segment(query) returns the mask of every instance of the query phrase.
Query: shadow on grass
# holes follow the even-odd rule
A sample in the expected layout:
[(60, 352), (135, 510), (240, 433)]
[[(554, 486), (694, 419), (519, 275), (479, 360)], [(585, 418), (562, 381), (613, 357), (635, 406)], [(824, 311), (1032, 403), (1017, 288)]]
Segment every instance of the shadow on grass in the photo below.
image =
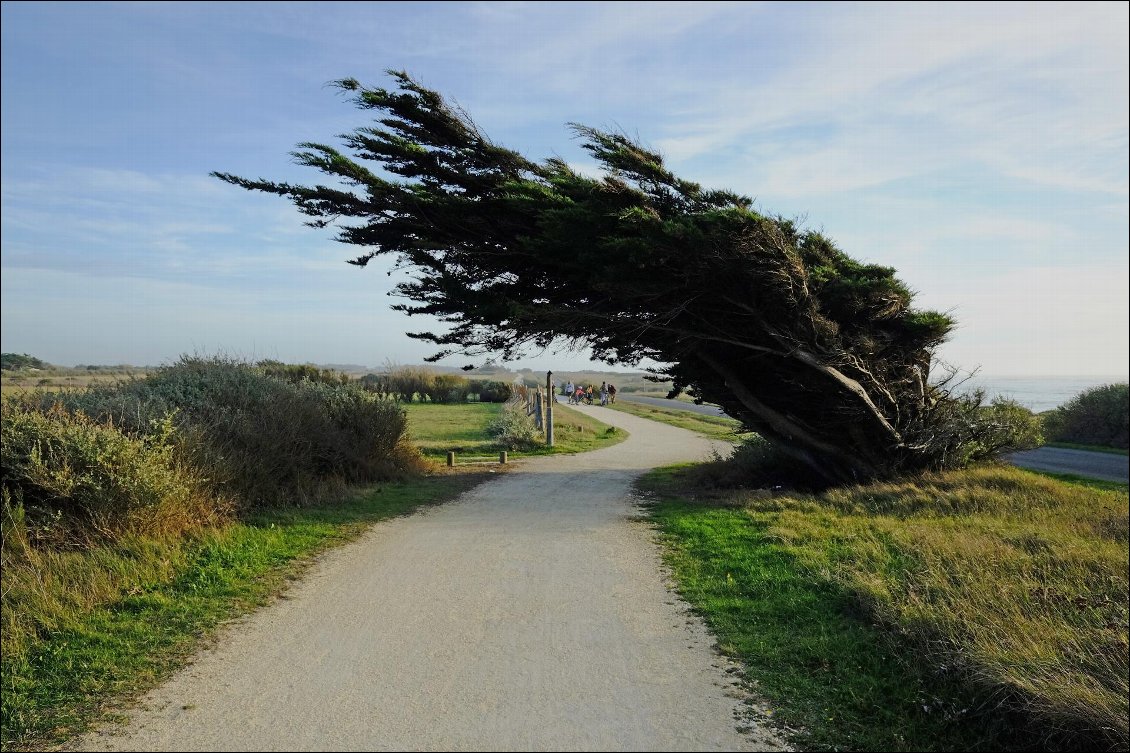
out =
[(768, 703), (773, 720), (801, 750), (903, 750), (907, 751), (1072, 749), (1072, 739), (1050, 739), (1045, 729), (1029, 726), (1026, 718), (1010, 710), (1000, 690), (987, 690), (949, 668), (929, 665), (910, 641), (873, 621), (861, 606), (866, 600), (813, 568), (768, 535), (767, 525), (753, 520), (743, 509), (724, 505), (720, 499), (692, 498), (675, 469), (664, 469), (645, 476), (637, 486), (650, 497), (645, 509), (659, 528), (668, 565), (672, 568), (679, 593), (702, 617), (716, 637), (720, 651), (743, 662), (751, 691)]

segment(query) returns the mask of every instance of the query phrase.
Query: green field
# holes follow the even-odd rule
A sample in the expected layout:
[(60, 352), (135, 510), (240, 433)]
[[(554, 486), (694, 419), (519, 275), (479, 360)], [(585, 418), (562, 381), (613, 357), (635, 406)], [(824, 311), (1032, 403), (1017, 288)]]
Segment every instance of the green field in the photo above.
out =
[[(505, 447), (488, 434), (488, 425), (501, 413), (502, 405), (486, 403), (447, 404), (411, 403), (402, 405), (408, 415), (410, 437), (426, 456), (442, 458), (451, 450), (464, 459), (494, 457)], [(627, 438), (628, 434), (558, 403), (554, 408), (555, 448), (539, 447), (530, 450), (510, 451), (509, 455), (516, 458), (537, 455), (584, 452), (615, 444)]]

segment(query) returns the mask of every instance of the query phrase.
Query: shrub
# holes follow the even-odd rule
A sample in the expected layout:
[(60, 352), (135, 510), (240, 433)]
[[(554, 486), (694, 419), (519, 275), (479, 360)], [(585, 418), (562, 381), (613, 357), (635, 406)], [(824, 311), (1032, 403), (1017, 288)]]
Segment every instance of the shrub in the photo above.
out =
[(1130, 436), (1130, 383), (1118, 383), (1092, 388), (1081, 393), (1067, 403), (1044, 415), (1044, 428), (1049, 440), (1106, 446), (1127, 449)]
[(971, 424), (970, 436), (963, 449), (967, 454), (967, 461), (977, 461), (989, 459), (1014, 451), (1034, 448), (1043, 443), (1042, 422), (1033, 412), (1015, 401), (998, 398), (989, 405), (978, 408), (975, 420)]
[(489, 425), (488, 432), (497, 439), (500, 444), (511, 450), (531, 449), (541, 443), (541, 433), (536, 427), (533, 421), (519, 405), (512, 403), (505, 405), (498, 417)]
[(370, 373), (361, 377), (359, 381), (362, 388), (375, 394), (382, 399), (395, 399), (395, 393), (390, 376), (386, 374), (378, 374)]
[(69, 393), (36, 393), (20, 398), (23, 403), (48, 411), (55, 405), (71, 413), (82, 413), (98, 423), (109, 423), (134, 438), (147, 438), (156, 422), (173, 415), (179, 454), (202, 470), (216, 488), (236, 496), (244, 507), (293, 503), (324, 498), (341, 492), (345, 484), (379, 480), (416, 466), (416, 453), (405, 441), (406, 418), (398, 406), (358, 387), (305, 379), (295, 382), (269, 376), (262, 370), (231, 359), (187, 357), (142, 379)]
[(339, 386), (344, 386), (350, 384), (352, 380), (347, 374), (330, 369), (323, 369), (311, 364), (287, 364), (273, 360), (263, 360), (258, 362), (257, 367), (263, 374), (286, 381), (296, 383), (304, 381), (316, 382)]
[(421, 400), (425, 399), (433, 381), (433, 376), (431, 372), (425, 369), (409, 367), (400, 367), (389, 370), (388, 376), (390, 391), (396, 400), (403, 402), (412, 402), (418, 395)]
[(108, 424), (100, 424), (81, 413), (69, 413), (58, 406), (42, 413), (13, 402), (4, 404), (2, 427), (2, 480), (4, 503), (4, 556), (11, 554), (11, 542), (24, 537), (30, 544), (45, 544), (57, 548), (84, 548), (128, 534), (176, 534), (220, 521), (230, 510), (230, 503), (214, 494), (198, 471), (183, 463), (176, 453), (175, 429), (170, 416), (155, 422), (145, 437), (130, 437)]
[(491, 380), (475, 380), (470, 383), (470, 392), (478, 395), (479, 402), (500, 403), (505, 403), (514, 396), (514, 387), (511, 383)]
[[(988, 405), (980, 405), (981, 395), (976, 395), (967, 400), (955, 400), (949, 405), (961, 407), (948, 421), (938, 423), (954, 430), (949, 445), (958, 456), (940, 458), (940, 467), (963, 466), (971, 462), (991, 460), (1005, 453), (1039, 446), (1043, 441), (1040, 418), (1015, 401), (999, 399)], [(803, 490), (815, 490), (827, 487), (824, 480), (815, 476), (808, 465), (798, 456), (791, 455), (787, 448), (767, 441), (755, 435), (738, 446), (729, 458), (695, 468), (690, 471), (700, 485), (710, 488), (771, 488), (780, 487)]]
[(434, 374), (425, 390), (426, 397), (432, 402), (439, 403), (461, 403), (466, 401), (470, 392), (470, 382), (466, 378), (452, 374)]
[(5, 370), (20, 370), (33, 368), (38, 369), (48, 369), (50, 365), (35, 357), (26, 354), (6, 353), (0, 354), (0, 369)]

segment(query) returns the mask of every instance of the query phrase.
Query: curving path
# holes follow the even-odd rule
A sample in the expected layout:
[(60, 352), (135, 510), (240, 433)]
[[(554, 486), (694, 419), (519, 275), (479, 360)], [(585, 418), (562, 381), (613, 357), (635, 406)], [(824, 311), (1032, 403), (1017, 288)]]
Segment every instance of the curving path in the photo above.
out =
[(188, 668), (145, 698), (126, 725), (86, 735), (68, 746), (76, 750), (681, 750), (782, 750), (782, 744), (750, 716), (746, 702), (701, 624), (668, 588), (652, 530), (637, 520), (630, 484), (641, 472), (658, 465), (707, 457), (712, 443), (687, 431), (598, 407), (579, 409), (631, 431), (630, 439), (616, 446), (581, 455), (531, 459), (447, 505), (377, 525), (359, 541), (328, 553), (283, 599), (233, 625)]

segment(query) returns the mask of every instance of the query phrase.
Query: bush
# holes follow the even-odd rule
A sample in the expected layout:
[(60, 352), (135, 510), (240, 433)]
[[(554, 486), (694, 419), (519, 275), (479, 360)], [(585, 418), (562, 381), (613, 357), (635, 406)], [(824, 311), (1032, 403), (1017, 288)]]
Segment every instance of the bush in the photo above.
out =
[(15, 403), (5, 403), (0, 427), (5, 530), (3, 535), (5, 558), (13, 553), (12, 542), (19, 540), (61, 548), (84, 548), (128, 534), (162, 535), (175, 534), (219, 522), (231, 509), (230, 503), (212, 492), (200, 472), (181, 462), (176, 453), (176, 430), (170, 417), (155, 422), (145, 437), (128, 437), (111, 425), (100, 424), (81, 413), (70, 413), (59, 407), (41, 413)]
[(1093, 388), (1082, 392), (1067, 403), (1044, 415), (1044, 428), (1049, 440), (1106, 446), (1127, 449), (1130, 436), (1130, 383), (1118, 383)]
[(217, 490), (236, 496), (243, 507), (285, 504), (325, 498), (341, 492), (345, 485), (385, 479), (417, 464), (416, 454), (404, 438), (407, 420), (398, 406), (356, 386), (304, 379), (294, 382), (270, 376), (264, 370), (231, 359), (187, 357), (144, 378), (75, 392), (30, 394), (19, 399), (23, 404), (47, 411), (55, 405), (71, 413), (81, 413), (102, 424), (110, 424), (134, 438), (147, 439), (156, 423), (172, 415), (179, 455), (203, 471)]
[[(974, 395), (970, 398), (951, 401), (950, 405), (959, 407), (946, 421), (936, 423), (952, 430), (952, 436), (947, 443), (952, 450), (951, 456), (939, 458), (939, 467), (962, 467), (969, 463), (990, 460), (1006, 453), (1036, 447), (1043, 443), (1041, 419), (1023, 406), (1013, 401), (998, 399), (987, 405), (981, 405), (982, 395)], [(700, 485), (710, 488), (784, 488), (800, 490), (817, 490), (828, 486), (824, 480), (815, 476), (810, 468), (800, 457), (792, 455), (786, 448), (755, 435), (738, 446), (729, 458), (701, 466), (690, 471)]]
[(475, 380), (470, 383), (470, 392), (478, 395), (479, 402), (504, 403), (510, 400), (514, 394), (514, 385), (510, 383), (491, 380)]
[(426, 397), (430, 401), (436, 403), (449, 403), (454, 404), (466, 402), (470, 392), (470, 382), (466, 378), (452, 374), (434, 374), (425, 390)]
[(1039, 417), (1022, 405), (1012, 400), (997, 398), (990, 405), (979, 408), (972, 424), (970, 436), (963, 449), (967, 454), (967, 462), (986, 460), (1011, 452), (1037, 447), (1043, 443), (1042, 423)]
[(504, 407), (497, 418), (489, 425), (488, 432), (497, 439), (500, 444), (511, 450), (517, 450), (530, 449), (541, 444), (541, 433), (536, 427), (533, 421), (519, 405), (511, 403)]
[(263, 360), (257, 363), (257, 367), (263, 374), (286, 381), (296, 383), (304, 381), (323, 383), (338, 386), (345, 386), (350, 384), (352, 380), (347, 374), (330, 369), (321, 369), (311, 364), (287, 364), (273, 360)]
[(425, 369), (406, 367), (391, 369), (387, 376), (390, 391), (396, 400), (403, 402), (412, 402), (418, 395), (420, 400), (424, 400), (432, 384), (433, 376), (431, 372)]

